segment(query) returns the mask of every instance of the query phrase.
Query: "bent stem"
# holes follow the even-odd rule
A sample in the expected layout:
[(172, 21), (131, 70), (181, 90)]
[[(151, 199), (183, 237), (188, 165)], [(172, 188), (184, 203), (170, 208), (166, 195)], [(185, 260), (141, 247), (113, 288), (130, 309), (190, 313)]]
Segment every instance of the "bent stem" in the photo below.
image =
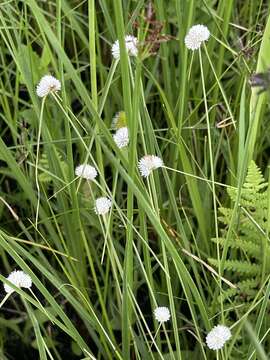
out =
[(159, 323), (158, 327), (154, 336), (150, 345), (150, 347), (149, 352), (152, 346), (155, 342), (155, 340), (161, 327), (162, 323)]
[[(162, 165), (164, 166), (161, 167), (171, 171), (182, 174), (186, 176), (189, 176), (196, 179), (207, 182), (208, 183), (213, 184), (213, 181), (196, 175), (179, 170), (166, 166)], [(229, 185), (214, 181), (214, 184), (220, 186), (233, 189), (237, 189), (238, 188)]]
[[(49, 319), (50, 317), (50, 316), (48, 312), (46, 310), (44, 306), (43, 307), (41, 303), (31, 288), (29, 290), (32, 295), (37, 302), (44, 313)], [(52, 323), (53, 323), (53, 322), (51, 319)]]

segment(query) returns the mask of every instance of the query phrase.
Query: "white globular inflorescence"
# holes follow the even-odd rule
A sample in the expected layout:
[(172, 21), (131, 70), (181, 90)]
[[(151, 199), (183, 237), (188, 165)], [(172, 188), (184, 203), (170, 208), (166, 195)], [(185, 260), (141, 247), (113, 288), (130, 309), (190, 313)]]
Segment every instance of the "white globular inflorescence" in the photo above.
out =
[(129, 142), (129, 136), (128, 129), (127, 127), (123, 127), (119, 129), (118, 129), (113, 136), (113, 138), (118, 148), (122, 148), (127, 146)]
[(110, 209), (112, 205), (112, 201), (109, 198), (105, 197), (101, 197), (97, 199), (96, 198), (95, 207), (95, 213), (99, 215), (104, 215), (109, 212)]
[(209, 332), (206, 338), (206, 343), (208, 347), (209, 348), (213, 350), (218, 350), (222, 348), (226, 342), (227, 341), (231, 338), (231, 332), (229, 328), (227, 326), (223, 325), (217, 325)]
[(163, 162), (161, 158), (157, 156), (153, 155), (145, 155), (145, 156), (141, 158), (138, 164), (138, 166), (141, 176), (146, 177), (148, 177), (153, 170), (159, 168), (163, 166)]
[(210, 33), (207, 27), (203, 25), (198, 24), (191, 27), (185, 37), (184, 41), (187, 48), (193, 51), (199, 49), (202, 43), (208, 40), (210, 36)]
[(87, 164), (83, 164), (76, 167), (75, 172), (76, 176), (89, 180), (93, 180), (96, 178), (97, 174), (97, 170), (92, 166)]
[(169, 320), (170, 318), (170, 312), (168, 308), (166, 307), (157, 307), (154, 311), (154, 315), (156, 320), (161, 323), (163, 323)]
[(48, 95), (49, 93), (56, 92), (61, 90), (61, 85), (60, 81), (53, 76), (51, 75), (46, 75), (42, 77), (38, 85), (37, 84), (36, 92), (38, 96), (43, 98), (44, 97)]
[[(32, 285), (32, 281), (31, 277), (27, 274), (20, 270), (16, 270), (12, 272), (11, 272), (7, 279), (9, 281), (16, 286), (20, 288), (30, 288)], [(10, 294), (15, 291), (12, 287), (7, 284), (4, 284), (4, 289), (6, 293)]]
[[(137, 38), (131, 35), (126, 35), (125, 38), (125, 45), (127, 52), (128, 55), (131, 56), (136, 57), (138, 54), (138, 42)], [(111, 49), (113, 57), (116, 59), (119, 59), (120, 57), (120, 47), (118, 39), (112, 46), (112, 49)]]

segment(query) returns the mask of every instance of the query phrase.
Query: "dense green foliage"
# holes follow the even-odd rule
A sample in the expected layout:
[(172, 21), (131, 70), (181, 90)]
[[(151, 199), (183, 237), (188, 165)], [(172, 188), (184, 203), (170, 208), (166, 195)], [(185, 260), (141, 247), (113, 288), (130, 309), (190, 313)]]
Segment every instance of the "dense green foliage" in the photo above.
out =
[[(269, 227), (268, 214), (269, 191), (268, 186), (256, 164), (252, 161), (248, 169), (247, 176), (243, 185), (239, 202), (240, 211), (235, 221), (234, 233), (227, 239), (227, 230), (231, 220), (233, 209), (221, 207), (219, 220), (225, 225), (225, 229), (220, 229), (221, 236), (212, 240), (222, 246), (228, 244), (230, 253), (224, 263), (224, 269), (228, 271), (227, 276), (237, 284), (237, 288), (225, 290), (222, 294), (223, 300), (227, 299), (233, 302), (234, 306), (239, 306), (238, 311), (242, 313), (248, 310), (252, 302), (257, 298), (260, 285), (268, 281), (268, 276), (270, 269), (270, 265), (268, 260), (270, 253), (268, 238)], [(238, 193), (236, 188), (228, 188), (228, 192), (234, 204)], [(218, 260), (210, 257), (209, 262), (218, 268)]]
[[(123, 0), (1, 0), (0, 5), (0, 110), (1, 124), (0, 151), (0, 227), (1, 282), (16, 268), (32, 276), (32, 289), (18, 289), (8, 297), (1, 287), (0, 324), (0, 359), (106, 359), (178, 359), (269, 359), (269, 224), (270, 203), (268, 179), (269, 119), (270, 18), (268, 1), (258, 0)], [(232, 336), (220, 352), (211, 350), (205, 344), (206, 334), (218, 323), (230, 327)], [(185, 48), (184, 37), (193, 24), (205, 24), (212, 35), (198, 50), (192, 51)], [(162, 158), (165, 166), (155, 170), (146, 178), (141, 177), (137, 167), (140, 157), (151, 153)], [(51, 74), (61, 81), (61, 90), (41, 99), (35, 92), (42, 75)], [(114, 141), (113, 116), (122, 110), (119, 126), (128, 125), (130, 144), (119, 150)], [(99, 173), (94, 182), (76, 178), (74, 169), (83, 162), (95, 166)], [(125, 51), (124, 38), (127, 33), (138, 37), (138, 57), (129, 57)], [(110, 198), (113, 206), (105, 216), (98, 216), (95, 211), (95, 200), (103, 195)], [(160, 326), (153, 315), (156, 306), (168, 306), (171, 319)], [(121, 59), (112, 59), (111, 46), (119, 38)], [(255, 73), (251, 85), (261, 85), (261, 91), (250, 85), (250, 76)]]

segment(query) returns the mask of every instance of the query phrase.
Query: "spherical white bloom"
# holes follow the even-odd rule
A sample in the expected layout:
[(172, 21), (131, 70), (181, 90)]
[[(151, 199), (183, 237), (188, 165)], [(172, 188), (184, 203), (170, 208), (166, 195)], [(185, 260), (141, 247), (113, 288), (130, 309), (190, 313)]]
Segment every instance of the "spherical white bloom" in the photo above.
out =
[(222, 348), (224, 346), (225, 342), (229, 340), (231, 336), (231, 332), (229, 328), (227, 326), (221, 325), (217, 325), (209, 332), (206, 338), (206, 343), (209, 348), (213, 350), (218, 350)]
[(195, 25), (190, 28), (186, 36), (185, 37), (184, 41), (187, 48), (194, 51), (195, 50), (199, 49), (202, 43), (203, 42), (208, 40), (210, 36), (210, 33), (207, 27), (199, 24), (200, 25)]
[(127, 123), (126, 119), (126, 115), (124, 111), (120, 111), (116, 113), (112, 120), (111, 127), (114, 130), (121, 129), (119, 128), (126, 127)]
[(130, 56), (136, 57), (138, 54), (138, 39), (136, 37), (129, 35), (128, 34), (125, 38), (125, 43), (128, 54)]
[(101, 215), (105, 215), (110, 209), (112, 205), (112, 204), (111, 200), (106, 197), (101, 197), (97, 199), (96, 198), (95, 207), (95, 213)]
[(75, 172), (76, 176), (78, 176), (84, 178), (88, 180), (94, 180), (97, 175), (97, 170), (92, 166), (87, 164), (83, 164), (76, 167)]
[[(138, 42), (137, 38), (131, 35), (126, 35), (125, 38), (125, 46), (127, 51), (127, 55), (136, 57), (138, 54), (138, 47), (137, 49)], [(118, 39), (112, 46), (112, 54), (115, 59), (119, 59), (120, 57), (120, 47)]]
[(142, 158), (141, 158), (138, 164), (138, 167), (142, 177), (148, 177), (152, 171), (153, 170), (159, 168), (163, 166), (163, 163), (162, 159), (157, 156), (153, 155), (146, 155)]
[(54, 92), (62, 90), (61, 89), (61, 84), (59, 80), (58, 80), (54, 77), (50, 75), (46, 75), (42, 77), (36, 89), (37, 94), (39, 97), (43, 97), (47, 96), (50, 92)]
[(161, 323), (168, 321), (170, 318), (170, 312), (168, 308), (166, 307), (157, 307), (154, 311), (154, 315), (156, 320)]
[[(14, 270), (16, 271), (11, 272), (7, 279), (9, 281), (16, 286), (20, 288), (30, 288), (32, 285), (32, 281), (30, 276), (22, 271), (20, 271)], [(12, 287), (7, 284), (4, 284), (4, 290), (9, 294), (15, 291)]]
[(113, 138), (118, 148), (122, 148), (127, 146), (129, 142), (129, 138), (128, 129), (127, 127), (123, 127), (123, 128), (118, 129), (114, 135)]

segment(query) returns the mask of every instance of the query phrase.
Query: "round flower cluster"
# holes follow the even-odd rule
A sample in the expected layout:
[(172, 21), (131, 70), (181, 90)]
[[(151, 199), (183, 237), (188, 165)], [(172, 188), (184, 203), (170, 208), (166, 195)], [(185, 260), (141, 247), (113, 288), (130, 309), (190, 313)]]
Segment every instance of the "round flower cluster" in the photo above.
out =
[(76, 176), (89, 180), (91, 180), (90, 181), (95, 179), (97, 175), (97, 170), (92, 166), (87, 164), (83, 164), (76, 167), (75, 172)]
[(185, 37), (184, 41), (187, 48), (193, 51), (199, 49), (202, 43), (208, 40), (210, 36), (210, 33), (207, 27), (203, 25), (198, 24), (191, 27)]
[(231, 333), (230, 329), (226, 326), (222, 325), (217, 325), (209, 332), (206, 338), (206, 343), (208, 347), (209, 348), (213, 350), (217, 350), (221, 349), (224, 345), (231, 337)]
[(109, 198), (105, 197), (101, 197), (97, 199), (96, 198), (95, 206), (95, 210), (96, 214), (100, 215), (104, 215), (109, 212), (110, 209), (112, 205), (112, 201)]
[(37, 84), (36, 92), (38, 96), (43, 98), (44, 97), (48, 95), (49, 93), (56, 92), (61, 90), (61, 85), (60, 81), (51, 75), (46, 75), (42, 77), (38, 85)]
[[(131, 35), (126, 35), (125, 38), (125, 45), (127, 52), (128, 55), (130, 56), (137, 57), (138, 53), (138, 42), (137, 38)], [(120, 47), (118, 39), (112, 46), (111, 52), (112, 50), (112, 55), (115, 59), (119, 59), (120, 57)]]
[(118, 129), (114, 135), (113, 134), (113, 138), (118, 148), (122, 148), (127, 146), (129, 142), (129, 136), (128, 129), (127, 127), (123, 127), (119, 129)]
[(122, 148), (127, 146), (129, 143), (129, 135), (128, 128), (126, 125), (126, 116), (124, 111), (118, 111), (120, 112), (116, 113), (112, 121), (112, 125), (111, 126), (113, 130), (117, 130), (113, 136), (114, 141), (118, 148)]
[(166, 307), (157, 307), (154, 311), (154, 315), (156, 320), (161, 323), (163, 323), (169, 320), (171, 315), (169, 309)]
[(138, 167), (142, 177), (148, 177), (153, 170), (161, 167), (164, 165), (162, 160), (160, 157), (153, 155), (145, 155), (145, 156), (141, 158), (138, 164)]
[[(6, 279), (19, 288), (30, 288), (32, 285), (32, 281), (31, 277), (27, 274), (20, 270), (14, 270), (13, 273), (12, 271)], [(11, 286), (5, 283), (4, 285), (4, 289), (6, 293), (10, 294), (16, 290), (11, 287)]]

